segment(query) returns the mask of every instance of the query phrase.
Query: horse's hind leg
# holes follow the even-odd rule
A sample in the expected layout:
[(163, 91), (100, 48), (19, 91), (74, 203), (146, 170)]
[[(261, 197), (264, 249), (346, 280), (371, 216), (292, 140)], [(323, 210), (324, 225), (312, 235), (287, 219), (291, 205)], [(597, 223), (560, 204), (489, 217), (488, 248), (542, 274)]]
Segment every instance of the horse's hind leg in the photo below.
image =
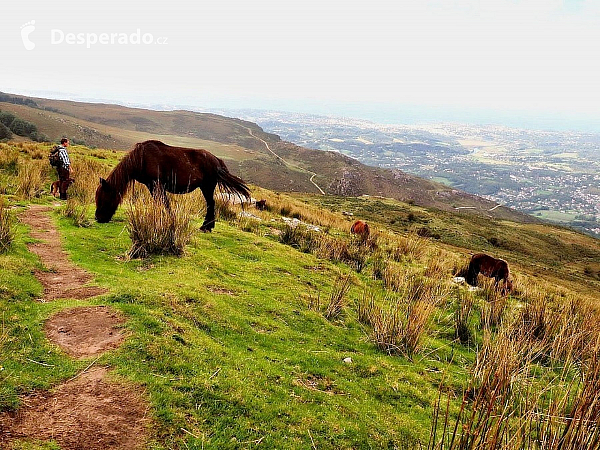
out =
[(214, 191), (217, 184), (210, 186), (201, 188), (204, 197), (207, 205), (207, 210), (205, 218), (203, 223), (200, 229), (205, 232), (211, 232), (214, 227), (215, 221), (215, 208)]

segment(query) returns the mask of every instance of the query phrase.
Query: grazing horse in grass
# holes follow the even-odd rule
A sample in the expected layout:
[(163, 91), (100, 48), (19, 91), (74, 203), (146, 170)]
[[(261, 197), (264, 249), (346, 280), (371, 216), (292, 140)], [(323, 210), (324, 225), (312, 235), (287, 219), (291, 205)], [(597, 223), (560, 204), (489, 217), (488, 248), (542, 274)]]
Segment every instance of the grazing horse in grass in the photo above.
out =
[(503, 292), (510, 292), (512, 289), (512, 282), (509, 269), (507, 262), (501, 259), (497, 259), (484, 253), (473, 255), (470, 261), (466, 278), (467, 283), (473, 286), (477, 285), (477, 277), (479, 273), (487, 277), (494, 278), (496, 281), (497, 286), (501, 280), (504, 282)]
[(363, 240), (365, 240), (369, 237), (370, 233), (370, 231), (369, 227), (367, 223), (357, 219), (351, 227), (350, 232), (358, 236)]
[(96, 192), (96, 208), (95, 217), (98, 222), (103, 223), (109, 222), (131, 184), (135, 181), (145, 185), (153, 196), (163, 201), (164, 206), (169, 210), (169, 203), (166, 193), (181, 194), (190, 193), (199, 187), (206, 201), (207, 211), (201, 230), (209, 233), (214, 227), (215, 217), (214, 191), (217, 185), (225, 192), (250, 198), (250, 192), (243, 180), (231, 174), (223, 161), (205, 150), (169, 146), (159, 141), (151, 140), (136, 144), (133, 148), (110, 173), (106, 180), (102, 178)]

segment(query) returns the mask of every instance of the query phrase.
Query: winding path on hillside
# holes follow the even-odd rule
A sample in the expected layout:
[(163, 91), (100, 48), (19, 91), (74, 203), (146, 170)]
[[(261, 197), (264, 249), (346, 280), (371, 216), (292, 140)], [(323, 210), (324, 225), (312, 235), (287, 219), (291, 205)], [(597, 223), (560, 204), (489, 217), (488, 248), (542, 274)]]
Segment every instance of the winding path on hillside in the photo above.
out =
[[(103, 353), (120, 345), (124, 339), (123, 326), (126, 320), (121, 314), (109, 307), (89, 305), (63, 309), (47, 319), (44, 325), (46, 337), (71, 357), (79, 359), (95, 357), (86, 368), (70, 379), (49, 391), (36, 391), (21, 398), (23, 406), (15, 412), (0, 414), (0, 448), (10, 447), (16, 441), (56, 441), (62, 450), (126, 450), (143, 448), (147, 440), (148, 420), (146, 416), (149, 407), (133, 386), (111, 381), (108, 367), (99, 367), (95, 364)], [(29, 245), (30, 250), (38, 255), (46, 270), (36, 270), (35, 274), (45, 288), (42, 302), (64, 299), (84, 300), (107, 292), (106, 289), (86, 284), (93, 278), (90, 274), (72, 264), (62, 249), (58, 232), (48, 215), (50, 207), (31, 205), (20, 217), (21, 221), (31, 227), (31, 236), (40, 241)], [(45, 364), (28, 359), (28, 363)]]
[(312, 175), (309, 180), (318, 190), (321, 194), (325, 195), (325, 192), (317, 184), (314, 180), (314, 178), (317, 174), (316, 173), (296, 165), (292, 164), (285, 160), (279, 155), (274, 152), (270, 147), (267, 141), (259, 137), (254, 134), (251, 128), (241, 125), (242, 128), (246, 129), (253, 138), (257, 139), (263, 143), (268, 151), (287, 166), (307, 172)]

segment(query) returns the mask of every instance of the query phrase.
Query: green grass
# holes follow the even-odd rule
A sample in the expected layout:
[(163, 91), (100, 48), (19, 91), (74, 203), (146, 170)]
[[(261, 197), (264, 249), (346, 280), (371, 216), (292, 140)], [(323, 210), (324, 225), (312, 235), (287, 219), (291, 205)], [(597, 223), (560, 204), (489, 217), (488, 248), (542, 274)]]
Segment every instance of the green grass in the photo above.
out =
[[(429, 339), (429, 355), (414, 362), (380, 353), (366, 338), (365, 331), (348, 310), (341, 320), (331, 322), (306, 306), (306, 293), (329, 292), (338, 274), (350, 272), (346, 266), (327, 263), (266, 238), (247, 233), (220, 221), (212, 234), (200, 234), (182, 257), (155, 257), (141, 261), (124, 258), (130, 243), (124, 231), (124, 214), (121, 209), (112, 223), (80, 229), (63, 217), (57, 221), (67, 249), (75, 263), (95, 274), (95, 282), (110, 289), (110, 294), (88, 302), (60, 301), (46, 304), (33, 301), (41, 291), (30, 270), (38, 263), (24, 250), (25, 234), (19, 234), (15, 262), (3, 272), (2, 285), (32, 287), (5, 302), (5, 331), (11, 338), (1, 346), (3, 383), (0, 409), (15, 409), (19, 394), (36, 389), (46, 389), (72, 376), (88, 363), (73, 361), (43, 340), (42, 323), (57, 310), (83, 304), (108, 304), (127, 315), (129, 337), (119, 349), (103, 355), (100, 363), (112, 366), (115, 372), (143, 388), (151, 402), (154, 448), (234, 448), (250, 446), (255, 441), (269, 448), (306, 448), (313, 441), (318, 448), (406, 448), (418, 439), (427, 440), (432, 407), (442, 375), (437, 370), (445, 366), (456, 379), (465, 379), (464, 361), (447, 364), (452, 355), (445, 340)], [(51, 365), (25, 364), (28, 359)], [(359, 295), (359, 287), (353, 288), (351, 299)], [(348, 356), (354, 361), (350, 365), (341, 361)], [(471, 359), (465, 351), (463, 359)]]
[[(94, 283), (109, 289), (109, 294), (87, 301), (62, 300), (49, 303), (37, 302), (43, 290), (32, 272), (41, 265), (25, 246), (30, 241), (25, 227), (19, 224), (10, 252), (0, 255), (0, 411), (17, 409), (21, 396), (37, 389), (49, 389), (79, 373), (91, 360), (74, 361), (44, 339), (43, 322), (56, 312), (68, 307), (101, 304), (113, 306), (127, 317), (128, 337), (121, 347), (103, 355), (97, 364), (109, 365), (114, 373), (138, 387), (150, 404), (149, 415), (152, 420), (150, 449), (183, 448), (248, 448), (261, 445), (267, 448), (408, 448), (428, 440), (435, 403), (441, 390), (451, 395), (450, 414), (455, 415), (483, 334), (476, 325), (481, 315), (481, 297), (473, 313), (470, 339), (462, 346), (453, 337), (457, 290), (445, 297), (434, 314), (422, 350), (410, 359), (385, 354), (371, 340), (369, 327), (358, 322), (353, 304), (369, 289), (382, 299), (398, 295), (384, 290), (382, 280), (372, 280), (371, 260), (360, 274), (343, 263), (333, 263), (279, 242), (268, 215), (248, 233), (221, 219), (212, 234), (197, 234), (181, 257), (154, 256), (138, 261), (125, 257), (131, 245), (126, 228), (126, 213), (122, 206), (111, 223), (79, 227), (56, 211), (53, 216), (71, 260), (94, 275)], [(426, 227), (440, 236), (425, 240), (442, 263), (449, 254), (466, 261), (468, 249), (489, 250), (506, 257), (528, 276), (551, 280), (541, 286), (598, 294), (593, 279), (581, 283), (577, 273), (568, 272), (599, 255), (597, 240), (557, 227), (518, 224), (450, 214), (381, 199), (277, 195), (256, 189), (306, 220), (312, 216), (326, 229), (329, 211), (350, 211), (374, 224), (374, 229), (402, 234)], [(341, 316), (329, 322), (309, 299), (327, 299), (340, 276), (350, 275), (354, 284), (348, 295), (348, 305)], [(411, 256), (393, 263), (400, 273), (422, 273), (429, 257)], [(349, 236), (344, 219), (339, 214), (328, 233), (339, 239)], [(21, 448), (53, 448), (53, 444), (40, 443)], [(99, 151), (94, 158), (106, 160), (112, 156)], [(444, 266), (437, 276), (450, 276)], [(512, 309), (522, 297), (509, 300)], [(34, 201), (49, 203), (47, 195)], [(87, 213), (92, 220), (93, 207)]]
[[(148, 389), (159, 425), (158, 437), (172, 443), (184, 441), (191, 446), (222, 448), (241, 442), (262, 441), (266, 447), (296, 448), (314, 439), (316, 445), (343, 448), (366, 446), (380, 447), (392, 442), (400, 448), (413, 438), (425, 439), (439, 375), (427, 376), (428, 363), (409, 364), (404, 359), (382, 355), (364, 339), (364, 331), (351, 316), (333, 324), (306, 307), (302, 293), (331, 290), (335, 274), (349, 269), (326, 264), (324, 270), (315, 272), (305, 269), (320, 264), (313, 257), (264, 238), (242, 232), (223, 223), (218, 223), (216, 233), (199, 236), (184, 258), (155, 258), (150, 261), (119, 262), (128, 245), (126, 238), (117, 238), (123, 226), (118, 222), (86, 229), (72, 230), (65, 221), (60, 223), (67, 238), (67, 248), (82, 266), (97, 274), (97, 281), (113, 290), (106, 300), (129, 316), (132, 336), (111, 360), (117, 372)], [(198, 440), (181, 432), (181, 427), (204, 439)], [(341, 362), (348, 355), (355, 361), (351, 366)], [(112, 246), (97, 245), (112, 240)]]

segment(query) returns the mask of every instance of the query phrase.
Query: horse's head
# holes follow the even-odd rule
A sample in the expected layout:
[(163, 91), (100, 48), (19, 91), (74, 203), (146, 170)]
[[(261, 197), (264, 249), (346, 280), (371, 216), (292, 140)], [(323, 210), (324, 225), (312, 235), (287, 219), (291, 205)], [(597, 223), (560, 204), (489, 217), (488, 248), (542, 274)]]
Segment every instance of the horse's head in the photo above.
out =
[(98, 223), (106, 223), (110, 221), (114, 214), (119, 204), (120, 204), (121, 196), (104, 178), (100, 178), (100, 184), (97, 189), (95, 198), (96, 200), (96, 207), (95, 217)]

